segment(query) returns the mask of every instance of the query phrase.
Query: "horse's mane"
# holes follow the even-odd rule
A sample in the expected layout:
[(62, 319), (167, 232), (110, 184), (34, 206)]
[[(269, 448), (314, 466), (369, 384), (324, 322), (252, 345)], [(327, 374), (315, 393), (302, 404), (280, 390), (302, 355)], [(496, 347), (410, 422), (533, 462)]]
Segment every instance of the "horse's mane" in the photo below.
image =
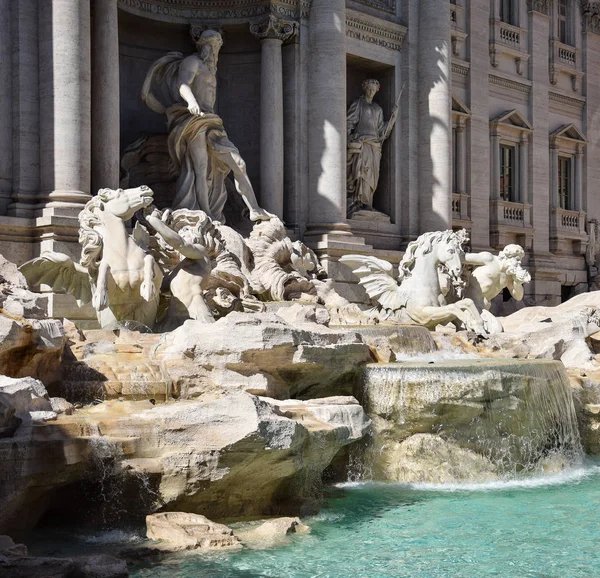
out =
[(96, 278), (103, 251), (103, 239), (100, 233), (95, 229), (102, 223), (98, 213), (101, 209), (101, 205), (109, 200), (117, 193), (110, 189), (101, 189), (98, 194), (88, 201), (79, 215), (79, 242), (82, 246), (80, 264), (87, 269), (92, 278)]
[(411, 276), (418, 251), (421, 254), (427, 254), (431, 252), (436, 245), (442, 242), (452, 242), (456, 244), (460, 247), (467, 239), (463, 233), (450, 230), (444, 231), (435, 231), (422, 234), (416, 240), (409, 243), (405, 253), (399, 265), (398, 281), (401, 282)]

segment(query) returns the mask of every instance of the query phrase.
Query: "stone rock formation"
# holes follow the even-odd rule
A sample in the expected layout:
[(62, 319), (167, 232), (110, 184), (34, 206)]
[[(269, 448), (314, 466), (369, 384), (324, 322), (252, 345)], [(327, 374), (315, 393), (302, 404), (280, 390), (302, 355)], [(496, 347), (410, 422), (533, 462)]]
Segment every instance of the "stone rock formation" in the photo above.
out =
[(241, 542), (231, 529), (224, 525), (213, 522), (204, 516), (182, 512), (164, 512), (146, 516), (147, 537), (152, 540), (162, 542), (161, 547), (171, 550), (193, 550), (197, 549), (206, 550), (241, 549)]
[(303, 524), (299, 518), (295, 517), (283, 517), (251, 524), (234, 531), (236, 535), (247, 548), (254, 549), (268, 549), (291, 544), (290, 535), (295, 534), (305, 534), (310, 533), (310, 527)]

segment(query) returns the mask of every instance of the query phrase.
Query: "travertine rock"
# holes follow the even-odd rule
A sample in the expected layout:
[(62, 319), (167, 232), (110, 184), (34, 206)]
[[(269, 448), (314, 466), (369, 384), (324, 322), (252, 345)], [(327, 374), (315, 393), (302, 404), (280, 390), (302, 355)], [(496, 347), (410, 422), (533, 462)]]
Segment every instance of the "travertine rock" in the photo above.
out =
[(127, 578), (129, 575), (126, 562), (109, 555), (101, 554), (70, 558), (20, 557), (3, 557), (0, 552), (0, 578), (9, 578)]
[(453, 442), (431, 434), (415, 434), (396, 446), (394, 453), (394, 458), (388, 462), (387, 479), (406, 483), (413, 482), (446, 483), (472, 481), (480, 482), (498, 479), (497, 469), (489, 460), (473, 451), (464, 448)]
[(47, 315), (47, 297), (29, 291), (26, 280), (15, 264), (7, 260), (4, 256), (0, 255), (0, 310), (4, 315), (17, 319), (44, 319)]
[(13, 408), (16, 415), (20, 417), (26, 416), (31, 412), (39, 412), (52, 411), (52, 406), (45, 387), (40, 381), (29, 377), (23, 378), (12, 378), (0, 375), (0, 403), (7, 407)]
[[(83, 479), (113, 480), (122, 488), (131, 485), (134, 499), (152, 487), (145, 513), (159, 508), (201, 513), (215, 519), (271, 515), (277, 513), (296, 513), (301, 508), (316, 509), (320, 497), (321, 475), (341, 448), (361, 438), (367, 433), (370, 423), (357, 401), (351, 398), (282, 402), (239, 392), (224, 396), (222, 391), (219, 395), (207, 395), (201, 400), (188, 400), (154, 405), (148, 401), (132, 402), (111, 401), (66, 415), (59, 415), (55, 421), (39, 422), (27, 429), (20, 427), (12, 438), (0, 440), (0, 530), (32, 526), (46, 508), (51, 506), (55, 490)], [(62, 502), (60, 507), (78, 509), (77, 501)]]
[(183, 397), (191, 397), (217, 389), (242, 389), (252, 393), (282, 399), (293, 397), (322, 397), (334, 393), (344, 395), (351, 394), (355, 374), (359, 366), (373, 359), (370, 349), (357, 334), (347, 330), (333, 330), (314, 323), (295, 327), (286, 323), (281, 317), (268, 313), (257, 315), (235, 312), (210, 325), (188, 321), (180, 328), (165, 336), (156, 354), (173, 381), (174, 389)]
[(27, 556), (28, 554), (27, 547), (23, 544), (15, 544), (11, 537), (6, 535), (0, 535), (0, 554), (7, 557), (14, 556)]
[(310, 527), (303, 524), (299, 518), (295, 517), (285, 517), (265, 521), (257, 525), (253, 524), (248, 527), (244, 527), (235, 530), (235, 534), (243, 543), (247, 547), (253, 549), (265, 549), (284, 546), (290, 543), (289, 534), (305, 534), (310, 533)]
[(149, 539), (163, 542), (162, 546), (172, 550), (196, 549), (209, 550), (232, 549), (241, 548), (240, 540), (234, 534), (232, 530), (225, 525), (216, 523), (201, 515), (182, 512), (164, 512), (146, 516), (147, 535)]

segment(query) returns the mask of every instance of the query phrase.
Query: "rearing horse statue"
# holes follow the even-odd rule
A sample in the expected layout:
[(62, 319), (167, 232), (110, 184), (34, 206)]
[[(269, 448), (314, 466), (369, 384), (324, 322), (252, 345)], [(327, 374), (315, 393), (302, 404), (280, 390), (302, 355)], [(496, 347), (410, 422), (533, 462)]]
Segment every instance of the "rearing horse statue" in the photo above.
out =
[(350, 266), (369, 296), (380, 304), (383, 309), (390, 311), (404, 310), (413, 321), (432, 330), (439, 324), (445, 325), (457, 319), (461, 321), (465, 328), (483, 336), (487, 335), (481, 316), (471, 299), (461, 299), (453, 303), (447, 303), (440, 281), (440, 266), (444, 268), (445, 273), (453, 284), (459, 285), (462, 272), (462, 262), (465, 254), (462, 246), (468, 239), (465, 230), (457, 232), (448, 230), (441, 232), (429, 232), (422, 235), (408, 245), (404, 256), (399, 265), (398, 282), (393, 276), (393, 266), (388, 262), (371, 256), (353, 255), (343, 256), (340, 261)]
[(80, 304), (91, 302), (96, 311), (101, 327), (109, 327), (127, 321), (135, 321), (152, 328), (155, 323), (163, 274), (147, 248), (145, 239), (139, 228), (130, 233), (125, 224), (136, 212), (147, 207), (153, 202), (153, 191), (147, 186), (124, 190), (101, 189), (85, 206), (79, 216), (80, 226), (79, 241), (82, 246), (80, 263), (74, 263), (70, 257), (62, 253), (47, 252), (19, 267), (30, 286), (43, 284), (48, 285), (54, 290), (63, 290), (74, 295)]

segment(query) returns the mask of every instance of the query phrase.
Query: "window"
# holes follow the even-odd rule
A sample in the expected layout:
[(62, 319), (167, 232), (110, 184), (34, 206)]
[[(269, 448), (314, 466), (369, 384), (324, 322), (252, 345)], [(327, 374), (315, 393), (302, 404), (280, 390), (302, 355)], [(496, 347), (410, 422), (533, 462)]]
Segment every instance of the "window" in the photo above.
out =
[(508, 24), (516, 25), (516, 13), (515, 9), (514, 0), (500, 0), (500, 20)]
[(558, 163), (558, 184), (559, 206), (561, 209), (572, 210), (573, 203), (572, 202), (572, 158), (569, 157), (559, 156)]
[(569, 32), (568, 4), (568, 0), (558, 0), (558, 37), (560, 42), (567, 44), (571, 41)]
[(500, 198), (505, 201), (516, 202), (515, 174), (516, 172), (516, 149), (514, 146), (504, 145), (500, 145)]

